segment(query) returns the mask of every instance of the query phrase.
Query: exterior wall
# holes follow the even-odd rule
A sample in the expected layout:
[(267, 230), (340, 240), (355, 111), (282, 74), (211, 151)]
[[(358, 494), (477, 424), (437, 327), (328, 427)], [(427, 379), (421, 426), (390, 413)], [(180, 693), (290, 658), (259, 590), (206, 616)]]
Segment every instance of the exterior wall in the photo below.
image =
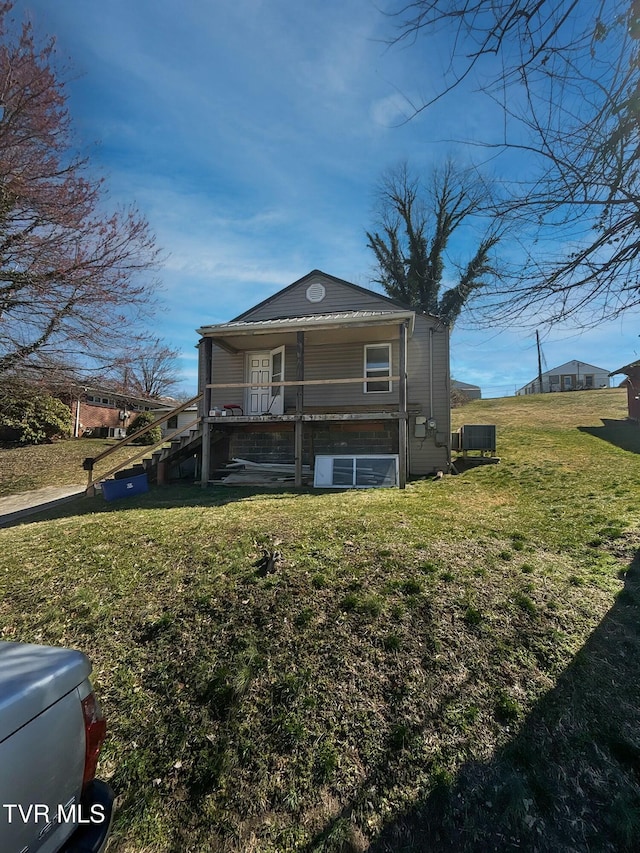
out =
[[(394, 421), (368, 421), (364, 422), (310, 422), (304, 424), (303, 464), (313, 467), (316, 455), (359, 453), (387, 454), (398, 452), (398, 424)], [(294, 436), (293, 425), (288, 423), (269, 423), (234, 427), (230, 435), (229, 448), (229, 458), (241, 458), (256, 462), (278, 462), (294, 464)]]
[[(423, 476), (439, 470), (448, 471), (450, 437), (451, 431), (449, 362), (449, 328), (426, 315), (416, 315), (413, 335), (408, 344), (408, 401), (411, 408), (418, 407), (420, 416), (436, 419), (436, 430), (426, 430), (426, 436), (416, 436), (416, 425), (415, 416), (409, 417), (409, 460), (408, 471), (411, 476)], [(431, 368), (429, 363), (430, 348), (434, 356)], [(429, 387), (433, 376), (433, 389)]]
[[(166, 421), (160, 426), (163, 436), (173, 432), (178, 428), (184, 429), (184, 435), (188, 435), (190, 429), (188, 426), (197, 416), (197, 410), (194, 408), (182, 412), (175, 416), (177, 422), (177, 426), (169, 426), (170, 421)], [(162, 411), (153, 411), (154, 416), (160, 417), (166, 413), (166, 409)]]
[[(546, 393), (579, 390), (583, 390), (588, 387), (593, 389), (606, 388), (610, 387), (609, 373), (605, 370), (592, 365), (575, 360), (542, 373), (542, 393)], [(537, 377), (529, 383), (516, 391), (516, 396), (540, 393), (539, 382)], [(591, 386), (587, 386), (586, 377), (593, 377)], [(568, 377), (569, 385), (565, 384), (564, 377)]]
[(316, 455), (351, 454), (396, 454), (398, 450), (398, 421), (368, 421), (366, 422), (329, 422), (308, 424), (312, 429), (306, 430), (305, 453), (310, 462)]
[[(449, 329), (435, 318), (418, 314), (415, 318), (414, 331), (407, 344), (407, 403), (411, 413), (408, 424), (408, 472), (410, 476), (423, 476), (439, 470), (448, 470), (451, 427), (450, 414)], [(315, 272), (241, 317), (247, 321), (355, 310), (386, 310), (395, 305), (392, 301)], [(398, 422), (392, 421), (378, 422), (384, 426), (371, 431), (372, 422), (352, 421), (348, 422), (308, 422), (304, 423), (305, 445), (305, 464), (312, 464), (313, 453), (369, 452), (398, 453)], [(293, 424), (282, 423), (233, 426), (230, 455), (260, 461), (293, 461)], [(391, 392), (364, 393), (363, 385), (306, 386), (304, 390), (304, 407), (343, 411), (379, 411), (399, 404), (398, 383), (394, 381)], [(339, 344), (305, 344), (305, 379), (346, 378), (364, 376), (364, 342)], [(214, 344), (212, 351), (212, 382), (245, 383), (245, 352), (230, 353)], [(211, 405), (237, 404), (244, 409), (244, 389), (212, 389)], [(294, 382), (296, 375), (296, 347), (288, 344), (285, 348), (285, 380)], [(327, 292), (320, 303), (310, 303), (306, 297), (307, 286), (320, 280)], [(284, 388), (285, 413), (295, 410), (296, 387)], [(392, 342), (392, 376), (399, 372), (399, 341)], [(416, 423), (416, 416), (435, 420), (435, 430)], [(257, 335), (255, 351), (266, 350)], [(201, 364), (199, 388), (203, 388), (204, 368)], [(389, 441), (389, 430), (393, 431), (393, 441)]]
[(640, 422), (640, 367), (630, 369), (625, 383), (627, 391), (628, 411), (628, 417)]
[[(364, 376), (364, 343), (347, 343), (333, 346), (305, 345), (305, 379), (348, 378)], [(323, 406), (330, 407), (368, 406), (373, 412), (383, 406), (398, 404), (398, 382), (393, 382), (391, 392), (365, 393), (363, 384), (353, 384), (333, 386), (307, 386), (304, 391), (304, 406)], [(214, 382), (245, 383), (245, 353), (231, 354), (214, 345), (212, 374)], [(212, 405), (237, 404), (244, 408), (244, 389), (212, 389)], [(285, 349), (285, 381), (296, 381), (296, 348), (288, 345)], [(285, 411), (295, 409), (296, 387), (285, 387)], [(399, 357), (398, 340), (392, 343), (392, 375), (397, 375), (399, 368)]]
[[(399, 304), (365, 289), (356, 287), (318, 272), (313, 272), (290, 287), (286, 288), (263, 305), (259, 305), (240, 316), (245, 320), (256, 321), (287, 317), (295, 317), (344, 311), (363, 310), (387, 310)], [(315, 303), (308, 300), (306, 296), (307, 289), (312, 282), (321, 282), (327, 293), (322, 301)]]
[[(131, 417), (124, 422), (120, 420), (119, 414), (122, 409), (113, 407), (90, 404), (83, 400), (80, 401), (79, 424), (79, 436), (82, 436), (87, 430), (91, 430), (105, 428), (126, 428), (132, 420)], [(72, 422), (75, 426), (76, 420), (76, 410), (78, 405), (78, 401), (74, 400), (71, 407), (72, 413)], [(133, 413), (134, 418), (137, 413)]]
[[(198, 346), (198, 374), (197, 385), (198, 393), (202, 393), (204, 391), (205, 379), (205, 359), (206, 361), (205, 352), (206, 343), (204, 339), (200, 339)], [(200, 413), (204, 415), (208, 414), (204, 410), (205, 402), (203, 398), (198, 404)]]
[[(326, 346), (317, 345), (305, 346), (305, 379), (342, 378), (364, 377), (365, 344), (360, 342)], [(398, 382), (393, 382), (391, 392), (364, 392), (364, 383), (329, 386), (309, 386), (304, 389), (304, 404), (309, 406), (370, 407), (371, 411), (378, 410), (380, 406), (397, 405), (399, 401)], [(397, 375), (399, 371), (399, 346), (397, 341), (378, 341), (376, 344), (391, 343), (391, 375)], [(295, 375), (295, 361), (292, 371)], [(291, 354), (295, 360), (295, 351)]]
[[(243, 383), (245, 379), (245, 353), (229, 353), (214, 344), (212, 348), (212, 383), (222, 382), (227, 383)], [(217, 406), (221, 407), (226, 404), (240, 405), (244, 410), (244, 391), (240, 388), (232, 388), (230, 389), (212, 389), (211, 396), (212, 407)], [(201, 378), (200, 390), (203, 390), (204, 382)]]
[[(142, 411), (153, 412), (157, 418), (161, 413), (153, 411), (158, 405), (157, 401), (138, 398), (126, 398), (108, 390), (103, 392), (91, 391), (82, 394), (80, 398), (72, 397), (69, 402), (72, 418), (72, 428), (75, 435), (76, 423), (78, 427), (77, 437), (81, 437), (89, 430), (103, 430), (126, 429)], [(109, 403), (99, 402), (94, 402), (87, 396), (108, 399)], [(125, 420), (120, 419), (120, 411), (128, 411), (128, 416)], [(77, 421), (77, 413), (79, 405), (79, 416)]]

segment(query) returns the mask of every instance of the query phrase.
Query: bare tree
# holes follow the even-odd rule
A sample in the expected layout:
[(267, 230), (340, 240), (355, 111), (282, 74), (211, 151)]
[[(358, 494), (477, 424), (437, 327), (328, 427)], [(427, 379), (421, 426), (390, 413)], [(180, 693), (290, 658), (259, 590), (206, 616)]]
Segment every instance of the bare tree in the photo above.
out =
[(118, 361), (111, 373), (112, 380), (122, 392), (140, 396), (156, 398), (168, 395), (181, 385), (182, 378), (180, 374), (178, 361), (179, 353), (159, 339), (153, 339), (145, 344), (127, 351)]
[(0, 375), (41, 356), (49, 358), (64, 353), (68, 360), (88, 353), (93, 357), (110, 353), (133, 337), (137, 319), (152, 307), (154, 285), (141, 277), (157, 262), (157, 252), (147, 223), (134, 207), (109, 214), (102, 212), (105, 199), (102, 182), (88, 176), (87, 162), (74, 152), (63, 80), (56, 70), (53, 39), (39, 47), (29, 23), (17, 29), (10, 18), (11, 2), (0, 3)]
[(471, 297), (498, 275), (490, 253), (501, 237), (493, 227), (487, 229), (470, 261), (457, 271), (457, 283), (442, 293), (446, 254), (451, 239), (455, 232), (472, 217), (481, 213), (489, 198), (488, 188), (477, 176), (455, 166), (452, 161), (447, 161), (443, 168), (434, 170), (428, 192), (422, 188), (419, 181), (405, 163), (385, 175), (380, 186), (379, 203), (382, 232), (367, 232), (368, 244), (377, 259), (378, 277), (374, 280), (383, 286), (388, 295), (414, 308), (440, 317), (452, 326)]
[(590, 5), (574, 0), (416, 0), (396, 11), (399, 28), (393, 42), (446, 40), (451, 59), (447, 74), (433, 96), (415, 109), (416, 115), (474, 80), (480, 94), (499, 106), (504, 119), (501, 136), (486, 137), (483, 144), (496, 152), (522, 152), (531, 179), (513, 181), (511, 198), (498, 212), (516, 217), (527, 230), (529, 253), (522, 273), (502, 295), (509, 297), (507, 311), (520, 308), (545, 312), (550, 319), (572, 316), (597, 321), (639, 303), (640, 211), (640, 172), (637, 165), (640, 146), (640, 4), (634, 0), (598, 0)]

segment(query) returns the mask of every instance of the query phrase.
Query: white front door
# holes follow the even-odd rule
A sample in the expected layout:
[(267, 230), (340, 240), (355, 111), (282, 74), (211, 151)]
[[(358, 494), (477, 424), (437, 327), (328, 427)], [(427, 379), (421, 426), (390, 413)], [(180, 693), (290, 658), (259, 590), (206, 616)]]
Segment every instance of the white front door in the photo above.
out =
[(269, 351), (263, 352), (253, 352), (247, 353), (246, 362), (246, 381), (252, 385), (246, 391), (245, 415), (259, 415), (266, 414), (270, 411), (271, 397), (271, 388), (267, 385), (271, 380), (271, 355)]

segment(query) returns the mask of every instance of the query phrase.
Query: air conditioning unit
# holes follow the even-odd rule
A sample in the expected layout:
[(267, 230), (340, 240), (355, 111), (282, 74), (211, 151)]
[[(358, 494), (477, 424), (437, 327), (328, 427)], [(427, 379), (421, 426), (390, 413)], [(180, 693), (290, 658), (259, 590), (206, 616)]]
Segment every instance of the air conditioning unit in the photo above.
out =
[(464, 425), (458, 429), (459, 438), (455, 449), (466, 451), (471, 450), (482, 451), (496, 452), (496, 425)]

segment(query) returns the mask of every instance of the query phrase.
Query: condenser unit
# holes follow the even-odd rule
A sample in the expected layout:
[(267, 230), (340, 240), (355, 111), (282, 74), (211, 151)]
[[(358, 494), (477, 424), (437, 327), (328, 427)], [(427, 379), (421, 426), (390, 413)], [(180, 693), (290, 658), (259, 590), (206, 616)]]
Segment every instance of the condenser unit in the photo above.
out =
[(496, 453), (496, 425), (473, 425), (464, 425), (459, 428), (458, 433), (459, 438), (454, 449), (461, 451), (468, 451), (473, 450), (478, 451)]

